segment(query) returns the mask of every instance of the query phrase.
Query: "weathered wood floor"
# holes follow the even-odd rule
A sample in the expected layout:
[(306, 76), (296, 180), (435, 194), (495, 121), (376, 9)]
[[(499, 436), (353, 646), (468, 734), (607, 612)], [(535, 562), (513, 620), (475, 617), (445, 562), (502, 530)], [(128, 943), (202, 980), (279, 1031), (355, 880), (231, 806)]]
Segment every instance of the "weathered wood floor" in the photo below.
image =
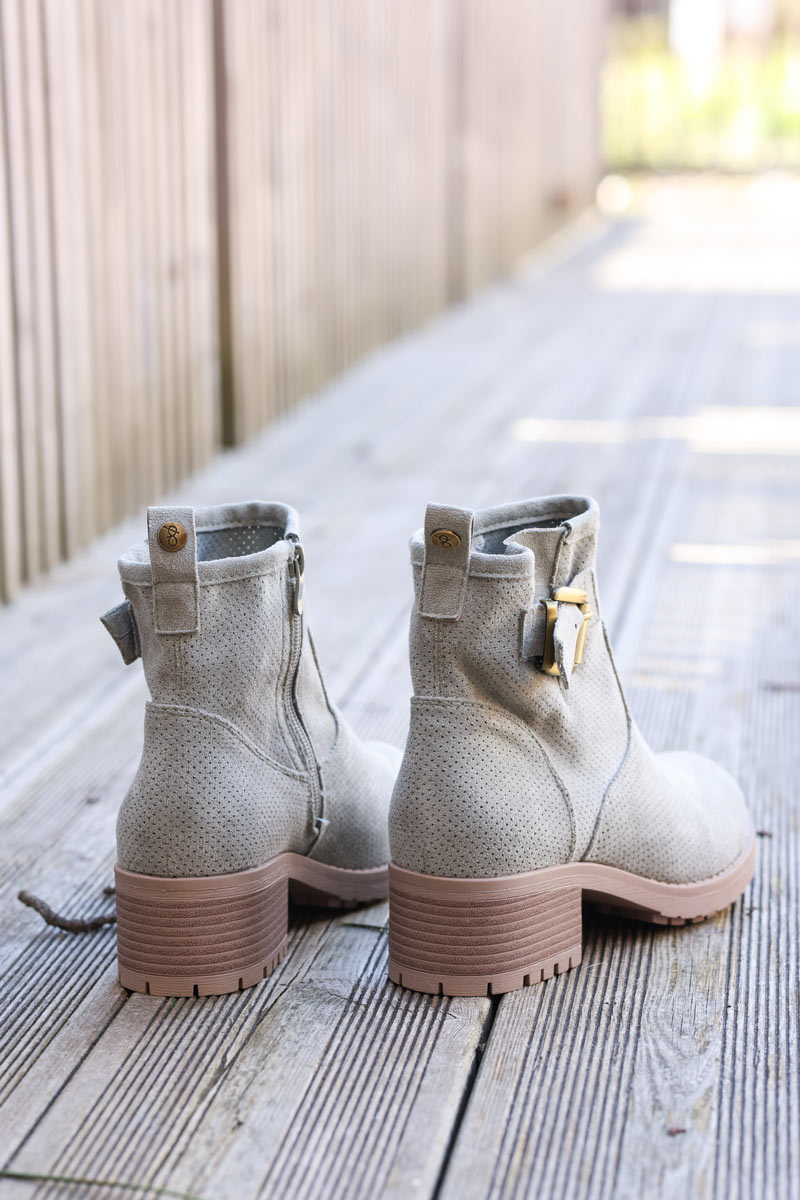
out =
[[(727, 191), (716, 208), (707, 184), (656, 192), (643, 218), (611, 228), (584, 226), (505, 283), (367, 361), (292, 418), (181, 489), (190, 503), (254, 497), (287, 499), (303, 513), (312, 621), (330, 685), (361, 732), (401, 742), (407, 711), (406, 632), (410, 585), (405, 543), (430, 498), (477, 506), (544, 492), (588, 491), (601, 501), (601, 591), (632, 703), (645, 733), (658, 748), (686, 746), (711, 753), (740, 776), (763, 834), (756, 880), (742, 903), (705, 925), (683, 929), (642, 927), (588, 913), (584, 964), (560, 979), (495, 1000), (430, 998), (399, 990), (385, 980), (386, 906), (333, 916), (296, 915), (288, 958), (268, 983), (232, 997), (172, 1001), (127, 994), (116, 983), (114, 931), (76, 936), (47, 928), (14, 898), (26, 886), (73, 916), (108, 910), (115, 814), (138, 759), (145, 689), (139, 666), (125, 669), (96, 617), (118, 598), (114, 555), (141, 534), (142, 520), (119, 529), (0, 615), (2, 924), (0, 1135), (3, 1165), (14, 1171), (155, 1185), (205, 1198), (542, 1197), (797, 1197), (800, 1193), (798, 1034), (800, 814), (796, 767), (800, 729), (800, 234), (796, 183), (777, 180)], [(120, 1196), (115, 1188), (5, 1180), (1, 1197)]]

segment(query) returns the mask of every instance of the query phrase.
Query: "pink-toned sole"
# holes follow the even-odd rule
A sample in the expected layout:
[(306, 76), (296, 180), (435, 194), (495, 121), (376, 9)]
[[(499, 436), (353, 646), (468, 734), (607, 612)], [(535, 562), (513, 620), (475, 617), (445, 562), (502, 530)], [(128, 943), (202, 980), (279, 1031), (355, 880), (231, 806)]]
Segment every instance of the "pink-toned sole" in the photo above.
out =
[(416, 991), (453, 996), (495, 995), (540, 982), (580, 964), (582, 951), (581, 899), (595, 902), (602, 910), (660, 924), (674, 925), (700, 921), (729, 906), (740, 896), (752, 878), (755, 865), (755, 838), (747, 850), (730, 868), (715, 877), (692, 884), (665, 884), (600, 864), (574, 863), (501, 878), (459, 879), (423, 875), (390, 864), (389, 976), (394, 982)]
[(344, 906), (385, 898), (388, 888), (387, 867), (353, 871), (335, 867), (287, 852), (256, 868), (222, 876), (183, 878), (147, 876), (115, 867), (119, 982), (130, 990), (164, 996), (219, 995), (252, 986), (270, 975), (285, 955), (288, 932), (288, 899), (300, 903)]

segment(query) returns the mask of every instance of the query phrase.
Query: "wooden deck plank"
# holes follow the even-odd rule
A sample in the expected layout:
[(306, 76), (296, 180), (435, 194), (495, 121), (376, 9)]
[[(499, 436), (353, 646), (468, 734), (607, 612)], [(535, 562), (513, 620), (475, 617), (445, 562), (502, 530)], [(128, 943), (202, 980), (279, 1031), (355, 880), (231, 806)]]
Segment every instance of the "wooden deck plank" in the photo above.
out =
[[(113, 817), (136, 761), (144, 683), (118, 665), (94, 615), (116, 597), (112, 554), (140, 532), (129, 523), (0, 619), (0, 661), (11, 681), (1, 727), (8, 784), (0, 817), (8, 872), (3, 901), (7, 1046), (5, 1084), (18, 1083), (2, 1110), (17, 1168), (146, 1181), (210, 1197), (295, 1195), (309, 1197), (433, 1196), (444, 1170), (442, 1195), (787, 1196), (795, 1173), (798, 857), (791, 729), (796, 728), (797, 641), (792, 626), (798, 567), (791, 551), (799, 513), (795, 457), (701, 454), (680, 438), (631, 439), (631, 421), (654, 415), (682, 419), (706, 404), (732, 408), (795, 402), (785, 385), (786, 353), (749, 354), (748, 331), (760, 321), (789, 324), (792, 299), (607, 286), (607, 264), (638, 254), (636, 229), (598, 237), (547, 273), (530, 263), (517, 277), (367, 361), (257, 442), (220, 460), (178, 493), (197, 503), (268, 491), (296, 503), (304, 516), (315, 635), (331, 688), (364, 734), (401, 740), (407, 711), (406, 628), (410, 589), (404, 543), (428, 498), (480, 505), (515, 495), (582, 489), (598, 496), (603, 514), (601, 591), (637, 715), (656, 747), (686, 745), (712, 753), (746, 780), (759, 822), (769, 829), (752, 900), (715, 922), (685, 930), (650, 930), (609, 918), (589, 917), (584, 966), (560, 980), (495, 1001), (444, 1001), (401, 991), (385, 982), (385, 904), (334, 917), (312, 913), (294, 917), (291, 952), (273, 980), (241, 996), (171, 1003), (123, 993), (113, 980), (113, 931), (82, 939), (43, 929), (10, 898), (20, 878), (74, 913), (96, 912), (113, 861)], [(525, 418), (563, 420), (555, 441), (526, 442), (514, 430)], [(767, 569), (724, 561), (726, 543), (778, 556)], [(580, 422), (598, 418), (619, 434), (600, 445), (582, 439)], [(51, 697), (32, 696), (31, 679), (61, 673)], [(70, 636), (41, 646), (42, 630), (66, 626)], [(32, 1195), (32, 1185), (18, 1184), (8, 1196)]]

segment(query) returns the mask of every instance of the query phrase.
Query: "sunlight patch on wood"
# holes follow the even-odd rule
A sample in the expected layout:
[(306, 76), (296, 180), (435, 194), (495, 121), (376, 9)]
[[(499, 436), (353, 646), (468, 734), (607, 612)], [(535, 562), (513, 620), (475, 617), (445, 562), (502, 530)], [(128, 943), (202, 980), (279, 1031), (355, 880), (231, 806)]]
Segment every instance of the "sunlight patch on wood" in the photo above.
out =
[(709, 565), (771, 566), (800, 561), (800, 540), (789, 539), (749, 543), (730, 544), (710, 543), (674, 543), (670, 549), (670, 558), (676, 562)]
[(708, 454), (751, 454), (800, 455), (800, 408), (773, 406), (707, 406), (688, 416), (654, 416), (620, 419), (521, 418), (512, 425), (512, 436), (517, 440), (538, 443), (595, 444), (615, 445), (646, 440), (665, 439), (685, 441), (692, 452)]

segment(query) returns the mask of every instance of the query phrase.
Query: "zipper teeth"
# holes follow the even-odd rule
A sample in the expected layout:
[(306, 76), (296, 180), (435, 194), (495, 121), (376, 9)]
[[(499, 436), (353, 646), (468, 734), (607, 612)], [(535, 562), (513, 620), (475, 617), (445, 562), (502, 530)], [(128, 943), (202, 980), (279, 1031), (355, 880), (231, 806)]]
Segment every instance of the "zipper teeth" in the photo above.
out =
[(302, 614), (293, 613), (290, 619), (290, 656), (285, 688), (285, 705), (289, 723), (300, 758), (307, 771), (312, 798), (312, 815), (315, 820), (322, 815), (322, 795), (318, 770), (313, 745), (301, 718), (296, 698), (296, 684), (302, 650), (304, 620)]

